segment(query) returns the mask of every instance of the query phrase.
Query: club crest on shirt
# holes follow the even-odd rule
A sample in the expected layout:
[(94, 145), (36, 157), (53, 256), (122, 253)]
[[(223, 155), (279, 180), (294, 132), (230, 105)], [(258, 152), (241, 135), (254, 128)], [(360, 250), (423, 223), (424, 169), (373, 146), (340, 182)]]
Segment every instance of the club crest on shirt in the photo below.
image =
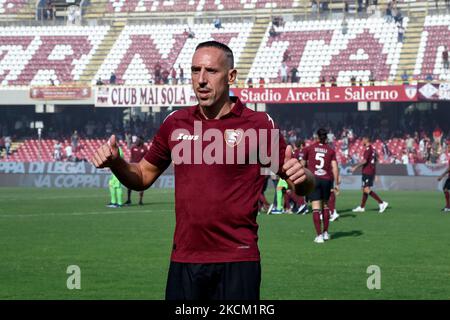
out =
[(244, 133), (242, 129), (226, 129), (224, 132), (224, 137), (225, 141), (228, 146), (233, 147), (239, 144), (241, 141), (243, 137)]

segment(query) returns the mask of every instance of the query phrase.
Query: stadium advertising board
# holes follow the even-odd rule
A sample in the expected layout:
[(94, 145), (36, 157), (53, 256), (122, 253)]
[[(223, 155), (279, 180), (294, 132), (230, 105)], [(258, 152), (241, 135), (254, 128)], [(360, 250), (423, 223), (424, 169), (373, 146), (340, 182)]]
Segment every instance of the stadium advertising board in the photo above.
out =
[(444, 83), (422, 83), (418, 85), (418, 89), (419, 99), (422, 100), (436, 100), (434, 101), (443, 100), (450, 100), (450, 83)]
[(271, 103), (275, 104), (280, 103), (352, 103), (368, 101), (390, 102), (413, 101), (417, 101), (417, 87), (412, 85), (400, 85), (396, 86), (362, 86), (340, 87), (326, 87), (304, 88), (300, 87), (294, 88), (240, 88), (232, 89), (233, 94), (240, 97), (243, 103)]
[(78, 100), (89, 99), (91, 96), (91, 88), (87, 86), (45, 86), (41, 87), (31, 87), (29, 95), (31, 99), (38, 100)]
[[(0, 162), (0, 187), (74, 188), (109, 188), (110, 173), (109, 169), (97, 169), (88, 162)], [(444, 181), (436, 185), (436, 177), (446, 170), (446, 164), (428, 165), (424, 164), (404, 165), (386, 165), (377, 165), (378, 174), (375, 183), (376, 187), (381, 190), (441, 190)], [(342, 179), (342, 189), (353, 190), (359, 189), (361, 185), (361, 178), (360, 173), (352, 174), (349, 166), (342, 166), (340, 172)], [(151, 187), (155, 188), (173, 189), (175, 185), (173, 166), (169, 167), (157, 180)]]
[(184, 106), (191, 105), (196, 103), (195, 97), (192, 92), (191, 86), (174, 86), (167, 85), (163, 86), (99, 86), (96, 91), (95, 104), (96, 107), (129, 107), (152, 106)]

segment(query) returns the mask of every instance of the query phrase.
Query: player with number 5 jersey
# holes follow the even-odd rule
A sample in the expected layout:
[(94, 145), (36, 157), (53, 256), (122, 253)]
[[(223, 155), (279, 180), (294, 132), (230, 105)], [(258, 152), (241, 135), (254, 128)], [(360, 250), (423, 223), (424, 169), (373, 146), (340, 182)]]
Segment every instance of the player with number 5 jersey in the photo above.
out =
[[(339, 174), (335, 151), (326, 143), (328, 131), (321, 127), (317, 132), (318, 138), (319, 141), (307, 147), (304, 152), (303, 159), (307, 168), (314, 174), (316, 182), (314, 191), (308, 196), (312, 200), (313, 218), (317, 236), (314, 241), (317, 243), (323, 243), (329, 239), (328, 229), (330, 218), (330, 211), (328, 206), (328, 202), (330, 195), (332, 189), (338, 189), (338, 185), (334, 186), (334, 183), (339, 181)], [(320, 217), (321, 211), (323, 218), (323, 231), (321, 224)]]

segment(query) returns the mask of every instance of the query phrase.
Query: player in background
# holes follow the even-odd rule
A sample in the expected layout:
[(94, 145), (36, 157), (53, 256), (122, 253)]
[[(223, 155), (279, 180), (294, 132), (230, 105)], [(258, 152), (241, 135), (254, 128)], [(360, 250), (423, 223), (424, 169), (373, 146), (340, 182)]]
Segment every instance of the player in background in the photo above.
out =
[(383, 213), (388, 206), (388, 202), (383, 201), (375, 192), (371, 190), (375, 178), (376, 170), (377, 155), (375, 150), (371, 144), (370, 138), (366, 135), (362, 140), (365, 149), (362, 162), (351, 168), (353, 174), (358, 168), (362, 167), (362, 189), (363, 193), (362, 198), (361, 205), (352, 210), (354, 212), (364, 212), (367, 199), (369, 195), (377, 201), (379, 205), (379, 213)]
[[(139, 163), (148, 151), (147, 148), (144, 144), (144, 138), (141, 136), (138, 137), (134, 136), (132, 138), (134, 143), (131, 148), (130, 151), (130, 163)], [(128, 188), (127, 200), (124, 205), (131, 205), (131, 194), (132, 190)], [(139, 191), (139, 205), (143, 205), (143, 199), (144, 191)]]
[[(313, 242), (322, 243), (330, 238), (328, 231), (330, 215), (330, 211), (328, 207), (328, 202), (330, 195), (332, 189), (339, 187), (333, 183), (339, 181), (339, 173), (336, 158), (336, 153), (327, 143), (327, 129), (321, 128), (317, 131), (318, 141), (306, 148), (304, 152), (304, 161), (308, 169), (314, 174), (316, 182), (315, 189), (308, 197), (312, 201), (313, 217), (314, 224), (317, 235)], [(320, 218), (321, 210), (323, 217), (323, 231)]]
[[(122, 207), (123, 203), (123, 194), (121, 182), (119, 180), (112, 172), (109, 181), (109, 188), (111, 201), (107, 206), (107, 207), (112, 208), (118, 208)], [(122, 159), (124, 156), (122, 149), (122, 148), (118, 147), (119, 153), (119, 155)]]
[(264, 185), (263, 183), (263, 188), (260, 194), (258, 202), (258, 214), (262, 213), (266, 213), (268, 214), (270, 207), (270, 205), (265, 196), (265, 191), (267, 190), (268, 182), (270, 178), (270, 175), (266, 175), (265, 178)]
[[(339, 187), (336, 188), (336, 187), (331, 190), (330, 197), (328, 202), (328, 206), (330, 210), (330, 222), (334, 221), (338, 219), (340, 215), (337, 213), (336, 206), (336, 197), (339, 196), (340, 192)], [(337, 184), (335, 185), (339, 186), (341, 182), (340, 177), (340, 175), (339, 174)]]
[[(305, 144), (305, 141), (301, 140), (297, 140), (294, 150), (294, 158), (298, 159), (299, 161), (303, 161)], [(296, 201), (298, 205), (298, 209), (296, 213), (305, 215), (308, 211), (308, 209), (306, 197), (298, 196), (294, 194), (294, 197), (296, 197)]]
[[(445, 175), (449, 174), (444, 184), (443, 191), (445, 196), (446, 202), (446, 206), (440, 211), (449, 212), (450, 212), (450, 193), (449, 195), (450, 189), (450, 157), (449, 160), (449, 164), (447, 170), (446, 170), (438, 177), (438, 181), (443, 180), (441, 179), (445, 177)], [(448, 152), (450, 156), (450, 144), (448, 144)]]

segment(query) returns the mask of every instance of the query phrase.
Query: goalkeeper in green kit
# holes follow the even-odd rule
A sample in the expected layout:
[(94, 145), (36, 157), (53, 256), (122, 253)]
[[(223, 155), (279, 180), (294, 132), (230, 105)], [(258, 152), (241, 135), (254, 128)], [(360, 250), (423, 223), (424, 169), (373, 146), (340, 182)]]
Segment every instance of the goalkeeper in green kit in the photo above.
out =
[[(109, 189), (111, 198), (111, 202), (107, 205), (107, 207), (112, 208), (118, 208), (122, 207), (123, 203), (122, 196), (123, 198), (123, 193), (122, 186), (120, 182), (116, 176), (112, 173), (111, 174), (109, 181)], [(119, 146), (119, 153), (120, 157), (124, 157), (122, 149)]]

